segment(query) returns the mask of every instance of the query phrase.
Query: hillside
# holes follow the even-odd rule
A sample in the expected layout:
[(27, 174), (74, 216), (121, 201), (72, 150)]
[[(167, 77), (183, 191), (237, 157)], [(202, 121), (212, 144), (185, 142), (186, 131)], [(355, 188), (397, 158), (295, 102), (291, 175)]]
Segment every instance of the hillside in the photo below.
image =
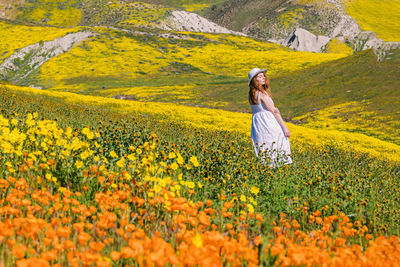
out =
[[(139, 29), (148, 31), (171, 30), (179, 30), (183, 27), (188, 27), (188, 30), (197, 31), (198, 24), (212, 24), (208, 31), (214, 32), (218, 32), (220, 27), (193, 13), (189, 13), (186, 11), (196, 11), (207, 7), (215, 1), (137, 1), (101, 0), (66, 0), (62, 1), (46, 0), (40, 0), (30, 1), (22, 0), (18, 1), (0, 0), (0, 18), (15, 21), (20, 23), (49, 26), (64, 27), (89, 26), (110, 26), (128, 29)], [(184, 15), (184, 19), (180, 19), (176, 14), (178, 8)], [(228, 32), (228, 30), (223, 29), (223, 31)]]
[(383, 1), (345, 0), (335, 0), (331, 1), (321, 0), (298, 0), (294, 1), (274, 0), (261, 1), (253, 0), (229, 0), (207, 10), (206, 16), (217, 23), (231, 29), (265, 40), (271, 40), (282, 43), (293, 35), (293, 28), (302, 28), (315, 35), (313, 38), (323, 35), (332, 41), (336, 39), (350, 47), (355, 51), (359, 51), (373, 47), (380, 48), (384, 42), (396, 42), (395, 46), (399, 48), (400, 34), (399, 28), (400, 0)]
[[(314, 0), (298, 0), (294, 1), (270, 0), (260, 2), (255, 0), (241, 0), (237, 1), (225, 0), (204, 0), (200, 1), (178, 0), (160, 1), (156, 0), (130, 1), (113, 0), (109, 1), (80, 0), (56, 1), (52, 0), (18, 1), (0, 0), (0, 17), (21, 23), (50, 26), (64, 27), (87, 26), (106, 26), (122, 28), (131, 30), (158, 31), (170, 30), (183, 31), (229, 33), (240, 34), (244, 33), (256, 38), (281, 44), (296, 50), (314, 52), (321, 52), (350, 53), (372, 48), (377, 49), (381, 53), (400, 46), (398, 16), (400, 9), (400, 1), (385, 1), (378, 5), (374, 1)], [(384, 14), (388, 14), (391, 19), (384, 19)], [(379, 12), (377, 17), (371, 10)], [(205, 15), (209, 20), (197, 14)]]
[[(400, 49), (393, 52), (385, 62), (377, 62), (376, 57), (371, 50), (365, 51), (355, 55), (305, 70), (299, 71), (273, 79), (274, 96), (285, 117), (302, 122), (308, 122), (308, 126), (313, 125), (313, 121), (317, 120), (316, 127), (328, 129), (330, 127), (337, 129), (360, 132), (399, 144), (400, 98), (400, 66)], [(327, 107), (331, 110), (325, 117), (320, 113)], [(341, 107), (333, 108), (340, 103)], [(298, 118), (294, 117), (307, 114)]]
[[(155, 87), (171, 86), (187, 88), (201, 84), (208, 85), (224, 81), (237, 82), (247, 76), (248, 69), (256, 65), (268, 65), (271, 74), (283, 73), (305, 68), (347, 56), (343, 54), (323, 54), (296, 52), (276, 44), (261, 42), (243, 36), (182, 32), (173, 32), (163, 33), (117, 29), (106, 27), (81, 27), (69, 28), (67, 36), (64, 29), (60, 28), (58, 35), (63, 41), (51, 43), (40, 39), (40, 34), (50, 29), (56, 36), (57, 28), (49, 27), (33, 27), (38, 35), (34, 38), (30, 37), (33, 33), (25, 26), (14, 25), (4, 22), (0, 24), (6, 35), (2, 41), (4, 61), (0, 66), (3, 80), (23, 85), (32, 85), (46, 89), (65, 90), (97, 94), (101, 92), (113, 97), (140, 86)], [(15, 40), (14, 35), (17, 31), (23, 37), (27, 31), (31, 34), (25, 42), (19, 41), (10, 48), (7, 44)], [(70, 35), (79, 32), (87, 33), (84, 38), (66, 43)], [(53, 51), (60, 42), (64, 45), (58, 54)], [(27, 43), (33, 46), (23, 48)], [(20, 76), (21, 72), (31, 74)], [(135, 93), (127, 93), (135, 97)], [(37, 43), (33, 40), (42, 40)], [(14, 62), (14, 57), (19, 59)]]

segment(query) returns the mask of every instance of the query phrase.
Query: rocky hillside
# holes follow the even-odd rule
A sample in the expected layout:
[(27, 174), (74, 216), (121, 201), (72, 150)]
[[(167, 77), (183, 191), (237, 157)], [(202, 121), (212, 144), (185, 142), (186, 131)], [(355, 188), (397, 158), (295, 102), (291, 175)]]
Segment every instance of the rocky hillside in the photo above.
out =
[[(257, 0), (229, 0), (222, 4), (211, 7), (207, 13), (207, 17), (218, 24), (234, 30), (243, 32), (254, 37), (282, 44), (301, 51), (324, 52), (333, 49), (343, 49), (345, 45), (357, 51), (373, 48), (378, 55), (383, 52), (400, 46), (400, 32), (393, 29), (399, 26), (400, 20), (396, 14), (400, 14), (400, 1), (383, 1), (378, 5), (372, 1), (363, 1), (353, 0), (349, 1), (337, 0), (267, 0), (261, 2)], [(386, 21), (377, 19), (375, 14), (371, 13), (379, 11), (392, 15), (392, 20)], [(385, 17), (381, 13), (380, 17)]]
[(314, 52), (330, 52), (351, 54), (363, 50), (373, 48), (379, 60), (383, 59), (386, 51), (400, 47), (400, 31), (396, 30), (400, 28), (400, 0), (384, 1), (378, 4), (372, 0), (255, 0), (145, 0), (140, 1), (126, 0), (65, 0), (61, 1), (49, 0), (0, 0), (0, 18), (26, 23), (61, 27), (88, 26), (111, 26), (130, 30), (163, 31), (183, 31), (243, 34), (263, 40), (278, 43), (295, 50)]
[(201, 32), (231, 33), (243, 35), (242, 33), (236, 33), (218, 25), (190, 11), (196, 11), (202, 8), (208, 7), (207, 1), (201, 1), (197, 3), (189, 1), (183, 1), (179, 5), (178, 1), (142, 1), (96, 0), (65, 0), (61, 1), (47, 0), (20, 0), (16, 1), (6, 0), (0, 0), (0, 18), (15, 21), (19, 23), (47, 26), (65, 27), (86, 26), (109, 26), (127, 29), (137, 29), (149, 31), (171, 30)]

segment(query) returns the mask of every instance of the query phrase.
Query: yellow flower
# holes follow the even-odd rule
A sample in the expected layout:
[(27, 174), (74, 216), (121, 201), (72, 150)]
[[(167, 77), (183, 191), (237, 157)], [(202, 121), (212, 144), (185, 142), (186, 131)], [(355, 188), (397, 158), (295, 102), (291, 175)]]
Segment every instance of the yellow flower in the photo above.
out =
[(197, 233), (192, 239), (192, 244), (199, 248), (203, 246), (203, 241), (200, 235)]
[(45, 178), (50, 181), (52, 179), (52, 175), (50, 173), (46, 173)]
[(195, 187), (195, 183), (193, 182), (187, 182), (187, 184), (185, 184), (189, 187), (187, 188), (193, 189)]
[(90, 129), (86, 127), (82, 129), (82, 133), (86, 135), (88, 139), (93, 139), (94, 137), (94, 133), (90, 131)]
[(201, 183), (199, 181), (197, 184), (199, 188), (202, 188), (203, 187)]
[(170, 152), (168, 156), (169, 159), (174, 159), (176, 156), (177, 155), (173, 152)]
[(110, 154), (111, 157), (116, 158), (118, 157), (115, 151), (111, 151)]
[(87, 151), (85, 151), (80, 154), (81, 159), (85, 160), (86, 159), (90, 156), (90, 153)]
[(178, 169), (179, 165), (178, 167), (178, 164), (175, 162), (171, 164), (171, 168), (174, 170)]
[(59, 187), (59, 189), (58, 189), (61, 193), (65, 191), (66, 190), (68, 189), (64, 187)]
[(255, 207), (257, 204), (257, 203), (252, 197), (248, 197), (249, 202), (253, 204)]
[(247, 204), (247, 207), (250, 213), (254, 213), (254, 208), (252, 204)]
[(134, 154), (129, 154), (127, 158), (132, 161), (134, 161), (136, 158)]
[(193, 165), (194, 167), (198, 167), (199, 165), (197, 157), (193, 156), (190, 158), (190, 161)]
[(179, 164), (183, 164), (184, 163), (184, 159), (180, 156), (179, 155), (178, 153), (177, 162)]
[(161, 190), (162, 189), (161, 186), (157, 185), (155, 185), (153, 189), (155, 193), (159, 193)]
[(130, 180), (131, 180), (132, 177), (131, 176), (128, 172), (123, 172), (123, 175), (125, 179)]
[(246, 202), (246, 196), (242, 194), (240, 197), (240, 199), (242, 202)]
[(79, 169), (83, 167), (83, 162), (79, 160), (75, 163), (75, 166)]
[(254, 186), (252, 186), (250, 190), (250, 192), (256, 195), (259, 193), (259, 188), (258, 188)]

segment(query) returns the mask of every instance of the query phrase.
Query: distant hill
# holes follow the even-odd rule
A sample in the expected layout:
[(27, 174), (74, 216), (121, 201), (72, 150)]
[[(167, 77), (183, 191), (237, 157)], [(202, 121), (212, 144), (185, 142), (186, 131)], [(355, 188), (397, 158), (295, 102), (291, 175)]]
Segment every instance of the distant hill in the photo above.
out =
[(32, 1), (22, 0), (13, 1), (9, 0), (0, 0), (0, 18), (6, 19), (23, 23), (27, 23), (39, 25), (63, 27), (88, 26), (116, 26), (125, 28), (158, 29), (162, 28), (167, 21), (173, 11), (177, 9), (188, 11), (199, 11), (207, 8), (216, 3), (221, 1), (202, 0), (198, 1), (181, 1), (177, 0), (159, 1), (130, 1), (108, 0), (63, 0), (59, 1), (39, 0)]
[[(256, 65), (268, 65), (270, 72), (275, 75), (309, 67), (346, 56), (346, 54), (324, 54), (297, 52), (273, 43), (259, 42), (247, 37), (224, 34), (213, 34), (182, 32), (157, 32), (121, 29), (110, 27), (77, 27), (68, 29), (51, 27), (30, 27), (2, 22), (0, 28), (5, 37), (0, 42), (0, 55), (4, 55), (0, 60), (4, 60), (0, 65), (0, 74), (4, 80), (18, 84), (39, 86), (45, 89), (70, 90), (88, 93), (112, 90), (114, 95), (123, 93), (127, 89), (144, 86), (157, 87), (168, 86), (209, 85), (229, 80), (235, 82), (246, 77), (248, 71)], [(46, 38), (51, 33), (54, 38)], [(85, 33), (77, 36), (77, 32)]]
[(241, 31), (251, 36), (265, 40), (270, 39), (280, 41), (289, 37), (294, 28), (302, 28), (317, 36), (319, 35), (326, 36), (333, 40), (337, 38), (343, 43), (351, 47), (356, 51), (381, 46), (381, 40), (388, 42), (400, 42), (400, 0), (386, 0), (382, 1), (366, 0), (295, 0), (291, 1), (281, 0), (267, 0), (263, 1), (253, 0), (228, 0), (208, 9), (206, 16), (216, 23), (236, 31)]
[[(140, 1), (124, 0), (64, 0), (60, 1), (38, 0), (33, 1), (21, 0), (14, 1), (6, 0), (0, 0), (0, 18), (30, 24), (63, 27), (88, 26), (105, 26), (152, 31), (167, 30), (228, 33), (229, 31), (242, 32), (253, 37), (278, 43), (300, 51), (320, 52), (357, 51), (372, 48), (386, 51), (400, 46), (400, 0), (382, 1), (378, 4), (373, 0), (295, 0), (291, 1), (281, 0), (267, 0), (263, 1), (253, 0), (144, 0)], [(300, 34), (294, 29), (300, 29), (307, 32)], [(318, 44), (309, 46), (304, 44), (318, 42)], [(208, 17), (211, 21), (197, 15)]]

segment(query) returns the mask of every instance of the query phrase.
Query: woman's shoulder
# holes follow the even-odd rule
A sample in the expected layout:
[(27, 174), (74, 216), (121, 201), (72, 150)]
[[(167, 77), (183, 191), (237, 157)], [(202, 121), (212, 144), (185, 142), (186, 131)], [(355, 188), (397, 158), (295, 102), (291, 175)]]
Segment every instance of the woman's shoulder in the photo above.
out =
[(261, 98), (263, 98), (272, 99), (272, 98), (269, 94), (265, 92), (259, 91), (260, 97)]

